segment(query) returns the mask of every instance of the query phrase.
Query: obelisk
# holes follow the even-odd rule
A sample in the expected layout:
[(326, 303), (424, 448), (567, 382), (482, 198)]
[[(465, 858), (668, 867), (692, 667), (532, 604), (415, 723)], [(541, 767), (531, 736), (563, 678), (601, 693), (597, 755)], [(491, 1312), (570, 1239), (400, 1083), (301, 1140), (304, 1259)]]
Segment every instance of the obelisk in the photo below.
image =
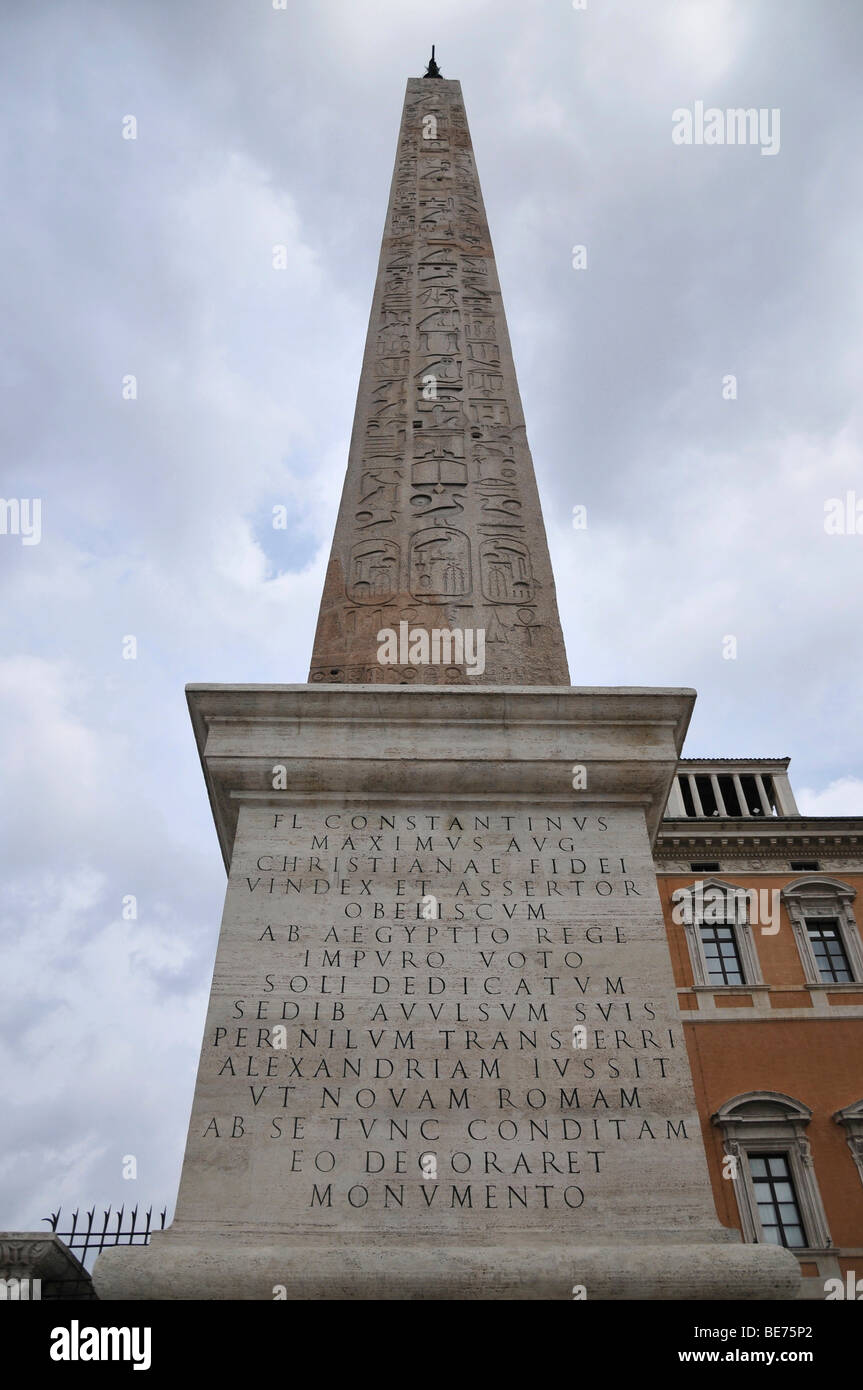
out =
[[(394, 683), (570, 684), (548, 550), (493, 252), (459, 82), (427, 77), (408, 81), (365, 351), (346, 476), (322, 600), (309, 680), (313, 682)], [(379, 630), (398, 631), (401, 622), (411, 630), (484, 633), (484, 670), (472, 674), (465, 662), (379, 661)]]
[(543, 525), (494, 262), (459, 84), (442, 78), (433, 60), (425, 77), (408, 82), (344, 489), (307, 686), (189, 686), (187, 698), (229, 879), (175, 1220), (147, 1249), (111, 1249), (95, 1265), (102, 1298), (562, 1298), (761, 1298), (794, 1296), (800, 1272), (788, 1250), (744, 1244), (715, 1215), (651, 853), (695, 697), (691, 690), (570, 688)]

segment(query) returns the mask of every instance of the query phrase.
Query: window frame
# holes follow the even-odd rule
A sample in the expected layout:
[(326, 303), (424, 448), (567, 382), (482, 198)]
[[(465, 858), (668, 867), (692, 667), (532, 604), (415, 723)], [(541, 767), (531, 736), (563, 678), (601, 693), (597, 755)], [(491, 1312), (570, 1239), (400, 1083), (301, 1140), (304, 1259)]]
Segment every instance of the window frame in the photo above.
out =
[(736, 1160), (736, 1177), (733, 1184), (744, 1238), (747, 1243), (768, 1244), (761, 1226), (749, 1158), (780, 1154), (786, 1156), (806, 1242), (805, 1246), (785, 1247), (797, 1255), (831, 1252), (834, 1248), (814, 1170), (810, 1147), (805, 1131), (813, 1112), (802, 1103), (782, 1093), (762, 1091), (742, 1094), (725, 1103), (710, 1119), (723, 1133), (725, 1153)]
[[(754, 1193), (758, 1218), (765, 1244), (775, 1244), (787, 1249), (805, 1249), (807, 1233), (800, 1201), (797, 1195), (790, 1153), (785, 1148), (761, 1153), (747, 1152), (749, 1171)], [(783, 1238), (777, 1241), (771, 1241), (766, 1233), (762, 1217), (762, 1208), (768, 1204), (775, 1219), (775, 1228)], [(781, 1182), (789, 1187), (791, 1195), (790, 1199), (782, 1199), (778, 1194), (776, 1185)], [(796, 1218), (787, 1225), (781, 1209), (789, 1204), (793, 1209)], [(792, 1245), (786, 1236), (790, 1229), (796, 1229), (803, 1239)], [(769, 1166), (775, 1162), (781, 1163), (786, 1170), (778, 1179)], [(769, 1196), (769, 1203), (759, 1200), (759, 1189), (766, 1185)], [(752, 1168), (755, 1162), (763, 1162), (766, 1170), (764, 1174), (755, 1173)]]
[[(780, 896), (790, 919), (807, 984), (831, 990), (853, 989), (863, 984), (863, 944), (853, 911), (856, 889), (833, 878), (807, 876), (784, 886)], [(822, 978), (811, 942), (807, 922), (817, 923), (821, 919), (835, 919), (838, 924), (838, 932), (852, 977), (849, 982), (832, 982)]]
[[(724, 988), (729, 987), (740, 987), (746, 984), (744, 964), (740, 951), (736, 928), (738, 924), (726, 922), (698, 922), (699, 945), (704, 958), (707, 980), (712, 987)], [(717, 972), (712, 965), (707, 948), (710, 944), (717, 947), (717, 957), (722, 978), (717, 980), (710, 977)], [(733, 955), (727, 955), (723, 950), (723, 941), (719, 934), (723, 931), (730, 934), (725, 939), (731, 943), (733, 950)], [(737, 981), (727, 979), (728, 964), (732, 960), (740, 977)], [(705, 940), (705, 933), (713, 933), (713, 941)]]
[[(735, 913), (732, 921), (727, 915), (722, 922), (705, 922), (695, 914), (695, 883), (676, 890), (672, 896), (672, 907), (684, 905), (683, 922), (695, 987), (722, 991), (738, 991), (765, 985), (748, 914), (742, 921)], [(712, 982), (709, 977), (709, 969), (700, 930), (702, 925), (722, 925), (731, 926), (743, 977), (741, 984), (721, 984)], [(716, 877), (696, 880), (702, 886), (702, 898), (712, 891), (719, 891), (727, 898), (729, 894), (744, 894), (748, 891), (741, 886)], [(674, 902), (674, 894), (685, 894)]]
[[(845, 949), (844, 937), (841, 921), (837, 917), (827, 918), (808, 916), (804, 917), (809, 947), (813, 954), (822, 984), (854, 984), (853, 966)], [(824, 934), (825, 926), (834, 927), (833, 938), (839, 950), (838, 958), (830, 948), (830, 940)], [(818, 947), (819, 943), (826, 961), (826, 968), (832, 973), (825, 975), (825, 965), (820, 958)], [(847, 979), (836, 978), (837, 969), (848, 975)]]

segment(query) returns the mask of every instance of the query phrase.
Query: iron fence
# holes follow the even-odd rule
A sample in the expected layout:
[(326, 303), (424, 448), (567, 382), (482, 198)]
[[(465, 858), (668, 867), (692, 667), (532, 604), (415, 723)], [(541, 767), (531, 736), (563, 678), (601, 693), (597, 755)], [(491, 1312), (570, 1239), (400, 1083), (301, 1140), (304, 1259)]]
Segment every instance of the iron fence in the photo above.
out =
[(124, 1245), (141, 1246), (149, 1243), (153, 1231), (165, 1229), (167, 1208), (163, 1208), (155, 1219), (152, 1206), (139, 1213), (138, 1205), (128, 1211), (124, 1205), (113, 1212), (110, 1206), (102, 1212), (101, 1218), (97, 1219), (95, 1205), (83, 1214), (76, 1207), (71, 1216), (71, 1225), (66, 1229), (61, 1229), (62, 1207), (43, 1220), (49, 1224), (52, 1232), (73, 1252), (87, 1272), (74, 1277), (50, 1281), (50, 1290), (43, 1285), (42, 1299), (91, 1299), (96, 1297), (90, 1278), (90, 1271), (95, 1260), (105, 1249)]

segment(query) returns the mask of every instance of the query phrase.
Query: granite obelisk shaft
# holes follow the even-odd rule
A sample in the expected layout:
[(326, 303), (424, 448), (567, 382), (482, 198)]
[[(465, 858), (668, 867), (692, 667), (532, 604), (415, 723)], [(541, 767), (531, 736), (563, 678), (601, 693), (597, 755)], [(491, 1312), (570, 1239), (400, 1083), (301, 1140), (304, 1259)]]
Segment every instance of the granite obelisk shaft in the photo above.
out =
[[(407, 87), (344, 487), (320, 611), (309, 680), (316, 683), (570, 684), (548, 550), (500, 290), (459, 81), (410, 79)], [(421, 633), (469, 633), (468, 652), (476, 652), (476, 633), (482, 633), (483, 661), (466, 661), (456, 642), (440, 640), (426, 662)], [(402, 643), (389, 662), (379, 659), (379, 632), (399, 633)], [(410, 637), (419, 634), (411, 656)]]

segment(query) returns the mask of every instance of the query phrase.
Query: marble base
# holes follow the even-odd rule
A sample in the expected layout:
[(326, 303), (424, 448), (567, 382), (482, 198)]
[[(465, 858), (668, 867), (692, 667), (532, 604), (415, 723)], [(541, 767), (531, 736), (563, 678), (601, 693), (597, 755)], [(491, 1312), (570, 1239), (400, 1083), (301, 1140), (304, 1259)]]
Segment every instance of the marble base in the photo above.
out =
[(787, 1250), (743, 1244), (717, 1221), (650, 848), (663, 813), (694, 699), (693, 691), (642, 689), (318, 686), (190, 688), (188, 699), (229, 881), (175, 1221), (149, 1248), (107, 1250), (96, 1263), (94, 1281), (101, 1298), (272, 1299), (277, 1288), (290, 1299), (569, 1299), (583, 1285), (588, 1299), (767, 1299), (796, 1297), (799, 1265)]
[(480, 1245), (440, 1245), (403, 1240), (386, 1245), (368, 1243), (315, 1245), (245, 1240), (228, 1234), (190, 1241), (167, 1235), (146, 1249), (114, 1248), (99, 1256), (94, 1277), (100, 1299), (313, 1300), (572, 1300), (579, 1286), (588, 1300), (794, 1300), (800, 1281), (798, 1262), (788, 1250), (721, 1240), (710, 1243), (597, 1244), (574, 1247), (538, 1241)]

